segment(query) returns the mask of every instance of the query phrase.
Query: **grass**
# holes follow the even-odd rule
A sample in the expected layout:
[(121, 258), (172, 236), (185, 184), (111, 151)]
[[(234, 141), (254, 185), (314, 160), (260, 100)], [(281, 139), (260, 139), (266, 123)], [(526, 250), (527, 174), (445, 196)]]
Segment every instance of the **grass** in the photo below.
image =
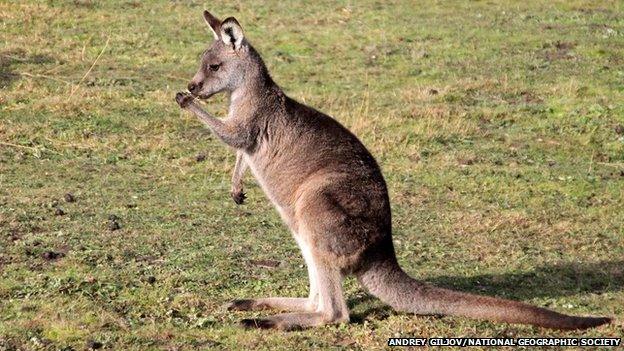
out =
[[(237, 16), (251, 41), (263, 55), (276, 81), (293, 97), (329, 113), (355, 132), (378, 159), (388, 182), (393, 208), (396, 247), (401, 264), (413, 275), (442, 286), (521, 300), (572, 314), (608, 315), (617, 318), (613, 325), (583, 332), (561, 332), (452, 317), (418, 317), (394, 312), (364, 293), (354, 280), (344, 282), (354, 323), (289, 333), (240, 330), (235, 323), (248, 314), (226, 312), (220, 307), (231, 298), (276, 295), (304, 296), (307, 292), (307, 277), (295, 243), (250, 175), (247, 179), (248, 202), (239, 208), (229, 198), (229, 177), (234, 161), (233, 154), (172, 100), (175, 93), (185, 87), (210, 36), (200, 16), (205, 4), (199, 1), (4, 1), (0, 7), (0, 349), (80, 349), (101, 345), (109, 349), (139, 350), (146, 349), (189, 350), (199, 348), (250, 349), (318, 347), (353, 349), (383, 348), (391, 336), (622, 336), (624, 312), (624, 9), (620, 1), (433, 2), (320, 1), (305, 5), (294, 1), (230, 2), (206, 5), (219, 16)], [(224, 116), (227, 105), (224, 96), (208, 102), (208, 110)], [(115, 215), (122, 229), (111, 231), (109, 216)], [(281, 263), (277, 268), (262, 267), (257, 260)], [(62, 199), (68, 191), (76, 197), (73, 203)]]

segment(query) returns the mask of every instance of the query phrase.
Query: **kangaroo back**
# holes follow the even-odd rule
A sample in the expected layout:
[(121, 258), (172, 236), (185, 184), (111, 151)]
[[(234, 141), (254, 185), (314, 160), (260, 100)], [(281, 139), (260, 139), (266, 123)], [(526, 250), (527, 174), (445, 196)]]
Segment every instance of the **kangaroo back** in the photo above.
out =
[(424, 315), (444, 315), (463, 316), (472, 318), (511, 323), (528, 324), (548, 328), (569, 330), (590, 328), (609, 323), (612, 319), (604, 317), (579, 317), (566, 315), (520, 302), (466, 293), (435, 287), (414, 279), (404, 272), (398, 264), (395, 258), (375, 261), (357, 274), (359, 280), (371, 293), (390, 305), (396, 310)]

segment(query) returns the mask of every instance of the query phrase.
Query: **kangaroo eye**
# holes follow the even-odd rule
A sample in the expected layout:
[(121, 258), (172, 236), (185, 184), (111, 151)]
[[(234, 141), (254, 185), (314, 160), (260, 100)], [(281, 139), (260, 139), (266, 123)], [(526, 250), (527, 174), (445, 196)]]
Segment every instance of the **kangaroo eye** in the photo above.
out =
[(211, 64), (210, 66), (209, 64), (209, 69), (212, 71), (218, 71), (221, 65), (222, 64)]

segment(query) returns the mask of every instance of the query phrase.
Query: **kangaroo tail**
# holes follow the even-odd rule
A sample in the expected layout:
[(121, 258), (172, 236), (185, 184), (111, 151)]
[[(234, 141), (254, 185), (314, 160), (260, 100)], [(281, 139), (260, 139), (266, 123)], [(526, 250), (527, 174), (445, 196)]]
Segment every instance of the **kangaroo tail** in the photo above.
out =
[(404, 272), (394, 257), (383, 260), (378, 260), (357, 273), (358, 279), (363, 286), (376, 296), (396, 310), (424, 315), (451, 315), (511, 323), (528, 324), (548, 328), (568, 330), (591, 328), (608, 323), (612, 320), (605, 317), (581, 317), (571, 316), (519, 302), (491, 297), (471, 294), (435, 287), (414, 279)]

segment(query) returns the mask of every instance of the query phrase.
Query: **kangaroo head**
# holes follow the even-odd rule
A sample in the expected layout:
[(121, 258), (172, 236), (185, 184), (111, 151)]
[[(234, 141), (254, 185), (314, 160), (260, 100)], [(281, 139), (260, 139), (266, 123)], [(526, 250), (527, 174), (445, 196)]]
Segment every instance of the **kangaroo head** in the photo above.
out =
[(254, 51), (244, 38), (243, 30), (237, 20), (233, 16), (221, 21), (208, 12), (204, 11), (204, 18), (213, 35), (214, 39), (208, 48), (202, 55), (199, 69), (188, 85), (188, 90), (194, 95), (200, 98), (206, 99), (215, 94), (223, 91), (232, 92), (242, 85), (247, 77), (253, 76), (254, 72), (258, 70), (257, 60)]

